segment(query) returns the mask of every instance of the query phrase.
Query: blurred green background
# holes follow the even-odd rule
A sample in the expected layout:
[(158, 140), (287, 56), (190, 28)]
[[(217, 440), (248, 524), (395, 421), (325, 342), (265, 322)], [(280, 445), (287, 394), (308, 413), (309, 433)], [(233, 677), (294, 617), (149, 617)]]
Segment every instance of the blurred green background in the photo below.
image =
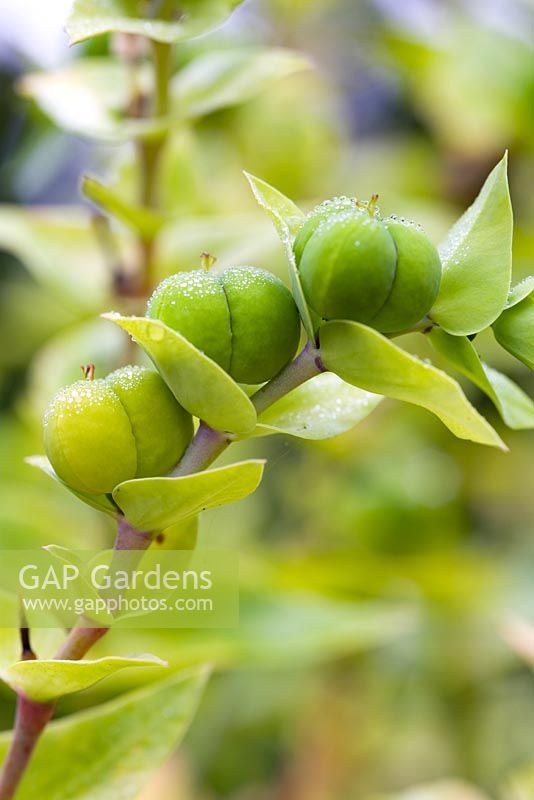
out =
[[(218, 669), (183, 748), (142, 796), (146, 800), (351, 800), (389, 796), (413, 786), (455, 777), (491, 793), (515, 766), (533, 759), (534, 683), (530, 669), (505, 641), (511, 615), (534, 616), (533, 435), (504, 431), (488, 400), (471, 387), (468, 394), (510, 445), (508, 455), (458, 440), (422, 409), (387, 401), (353, 432), (317, 445), (278, 437), (240, 444), (229, 455), (262, 455), (269, 458), (265, 482), (254, 496), (237, 505), (204, 514), (200, 544), (238, 547), (242, 566), (242, 625), (240, 631), (115, 633), (98, 645), (101, 653), (151, 650), (177, 666), (211, 660)], [(251, 262), (285, 276), (284, 257), (275, 234), (250, 195), (241, 170), (257, 174), (306, 207), (333, 194), (379, 195), (382, 210), (419, 220), (436, 242), (475, 196), (490, 169), (509, 148), (511, 188), (516, 220), (514, 266), (516, 280), (534, 271), (534, 6), (527, 0), (403, 0), (247, 0), (220, 31), (176, 49), (177, 67), (185, 71), (199, 54), (244, 52), (257, 47), (285, 47), (304, 55), (276, 68), (237, 66), (237, 84), (218, 104), (201, 103), (192, 119), (176, 123), (163, 157), (159, 199), (170, 215), (155, 247), (158, 277), (196, 266), (202, 249), (217, 255), (220, 266)], [(82, 548), (111, 543), (111, 524), (23, 463), (24, 456), (42, 451), (39, 417), (56, 388), (79, 377), (79, 364), (95, 361), (99, 376), (133, 356), (119, 330), (97, 317), (102, 310), (135, 308), (117, 289), (136, 257), (134, 240), (126, 228), (114, 228), (116, 249), (105, 248), (95, 231), (94, 211), (78, 194), (79, 177), (85, 170), (98, 174), (126, 197), (136, 190), (135, 148), (114, 136), (123, 89), (114, 69), (116, 44), (103, 38), (68, 52), (60, 29), (69, 3), (47, 1), (47, 21), (33, 0), (8, 1), (0, 12), (0, 540), (2, 548), (33, 547), (53, 542)], [(485, 357), (533, 395), (533, 376), (485, 335), (476, 341)], [(134, 685), (135, 673), (61, 701), (61, 714), (98, 702)], [(105, 60), (88, 93), (80, 88), (90, 72), (75, 67), (77, 58)], [(14, 703), (9, 689), (1, 687), (0, 723), (10, 728)], [(480, 796), (453, 785), (430, 798), (473, 800)], [(425, 341), (405, 341), (426, 357)]]

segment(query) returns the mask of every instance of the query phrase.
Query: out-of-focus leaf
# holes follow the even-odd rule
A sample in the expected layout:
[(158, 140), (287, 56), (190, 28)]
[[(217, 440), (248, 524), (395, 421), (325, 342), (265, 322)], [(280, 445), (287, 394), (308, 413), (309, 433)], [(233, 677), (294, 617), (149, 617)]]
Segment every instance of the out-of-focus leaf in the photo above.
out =
[(276, 433), (282, 433), (306, 439), (317, 440), (330, 438), (349, 430), (368, 416), (382, 400), (381, 396), (368, 392), (346, 383), (333, 373), (323, 373), (308, 381), (272, 405), (258, 417), (258, 424), (253, 435)]
[(534, 276), (528, 276), (510, 289), (506, 306), (506, 310), (516, 305), (533, 292), (534, 292)]
[(140, 317), (125, 317), (112, 313), (102, 315), (126, 330), (145, 351), (152, 360), (180, 404), (190, 412), (217, 430), (246, 434), (254, 428), (256, 421), (256, 412), (250, 400), (243, 391), (221, 367), (197, 349), (185, 338), (159, 321)]
[[(111, 702), (71, 716), (49, 725), (38, 747), (20, 787), (17, 800), (34, 800), (41, 797), (50, 800), (102, 800), (113, 797), (123, 800), (134, 800), (152, 772), (170, 755), (184, 735), (194, 715), (208, 675), (204, 669), (196, 669), (183, 673), (177, 673), (169, 680), (152, 684), (144, 689), (126, 694)], [(4, 759), (11, 738), (8, 733), (0, 736), (0, 759)]]
[[(296, 668), (324, 662), (346, 655), (362, 652), (386, 645), (411, 632), (417, 627), (417, 616), (408, 609), (381, 602), (352, 603), (329, 599), (309, 591), (290, 591), (279, 587), (272, 591), (254, 594), (245, 590), (241, 591), (239, 627), (222, 630), (199, 629), (184, 631), (175, 648), (175, 657), (178, 664), (194, 664), (207, 659), (219, 669), (232, 667), (251, 666), (263, 669), (276, 668)], [(124, 633), (116, 630), (119, 637)]]
[(467, 335), (481, 331), (493, 323), (506, 305), (511, 279), (513, 218), (507, 178), (507, 157), (506, 154), (489, 176), (475, 202), (453, 226), (446, 239), (439, 248), (443, 266), (443, 274), (439, 295), (429, 314), (446, 332), (457, 335)]
[(302, 319), (303, 325), (311, 341), (315, 340), (315, 324), (303, 292), (293, 250), (293, 241), (305, 218), (304, 214), (294, 203), (273, 187), (264, 181), (245, 172), (246, 177), (250, 185), (255, 198), (259, 204), (269, 215), (284, 246), (289, 265), (291, 288)]
[(147, 5), (140, 0), (75, 0), (71, 13), (67, 21), (66, 28), (71, 44), (75, 44), (97, 35), (116, 32), (135, 34), (166, 43), (178, 42), (197, 37), (220, 26), (242, 0), (176, 0), (171, 10), (170, 21), (147, 14)]
[(16, 691), (22, 691), (30, 698), (38, 702), (48, 702), (74, 692), (80, 691), (89, 687), (122, 669), (133, 667), (165, 667), (167, 663), (152, 655), (137, 655), (128, 657), (106, 657), (94, 660), (63, 661), (57, 660), (30, 660), (17, 662), (1, 672), (0, 677)]
[(161, 530), (173, 525), (185, 518), (197, 515), (204, 510), (240, 500), (255, 491), (261, 481), (264, 464), (262, 460), (250, 460), (181, 477), (151, 478), (136, 479), (123, 482), (114, 489), (113, 496), (116, 503), (123, 511), (130, 523), (142, 530)]
[(309, 61), (301, 54), (284, 48), (251, 47), (247, 48), (235, 48), (218, 51), (210, 51), (199, 56), (183, 68), (175, 77), (171, 86), (171, 90), (178, 114), (191, 118), (202, 116), (224, 107), (236, 105), (253, 97), (274, 81), (310, 67)]
[(135, 70), (135, 79), (126, 64), (103, 57), (92, 57), (77, 60), (52, 70), (27, 74), (19, 81), (18, 88), (22, 95), (33, 100), (46, 115), (50, 117), (57, 126), (85, 137), (92, 137), (112, 141), (125, 141), (135, 137), (162, 132), (169, 123), (162, 119), (130, 119), (120, 117), (125, 113), (134, 91), (148, 91), (150, 87), (150, 73), (143, 67)]
[(133, 205), (126, 201), (110, 188), (101, 183), (98, 179), (85, 175), (82, 180), (81, 189), (83, 194), (97, 206), (125, 224), (144, 239), (149, 240), (153, 238), (165, 222), (164, 218), (147, 208)]
[(37, 281), (49, 287), (60, 297), (64, 298), (71, 306), (84, 311), (101, 307), (107, 295), (110, 278), (107, 268), (89, 223), (89, 216), (85, 210), (72, 207), (44, 207), (27, 209), (5, 205), (0, 208), (0, 247), (12, 253), (21, 260)]
[(532, 292), (519, 302), (506, 310), (501, 315), (492, 326), (495, 337), (501, 346), (529, 367), (534, 370), (534, 294)]
[(46, 457), (41, 455), (34, 455), (26, 458), (26, 462), (31, 466), (38, 468), (48, 476), (65, 488), (82, 501), (95, 509), (103, 512), (115, 517), (117, 513), (117, 509), (107, 495), (90, 495), (79, 492), (73, 489), (61, 480), (57, 475)]
[(467, 377), (487, 395), (495, 405), (505, 423), (512, 429), (525, 429), (534, 427), (534, 402), (509, 378), (481, 362), (474, 346), (467, 337), (452, 336), (439, 328), (434, 328), (429, 335), (430, 340), (437, 352), (445, 358), (454, 368)]
[(534, 763), (527, 763), (512, 772), (507, 778), (501, 792), (503, 800), (531, 800), (534, 795)]
[(320, 330), (321, 358), (326, 367), (337, 374), (344, 380), (369, 391), (422, 406), (438, 416), (442, 421), (456, 436), (483, 444), (507, 449), (499, 436), (484, 418), (471, 406), (457, 382), (440, 370), (408, 353), (373, 329), (358, 323), (346, 321), (333, 321), (325, 324)]
[(418, 785), (396, 794), (383, 796), (374, 800), (489, 800), (488, 796), (472, 785), (460, 781), (452, 780), (442, 780), (434, 783)]

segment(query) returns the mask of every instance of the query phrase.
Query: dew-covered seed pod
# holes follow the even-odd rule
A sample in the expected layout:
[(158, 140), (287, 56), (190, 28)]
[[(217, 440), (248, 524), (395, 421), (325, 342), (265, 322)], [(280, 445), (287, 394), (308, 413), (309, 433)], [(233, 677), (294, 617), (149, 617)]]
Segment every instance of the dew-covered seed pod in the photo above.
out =
[(383, 332), (396, 332), (412, 326), (424, 317), (432, 306), (438, 294), (441, 277), (441, 263), (437, 250), (419, 226), (396, 217), (382, 218), (372, 204), (361, 204), (351, 198), (337, 198), (322, 204), (309, 216), (296, 237), (294, 251), (304, 293), (311, 308), (323, 319), (346, 319), (364, 323)]
[(67, 485), (80, 492), (94, 494), (110, 493), (119, 482), (134, 478), (164, 475), (170, 471), (180, 458), (193, 435), (192, 418), (178, 403), (158, 373), (145, 367), (129, 366), (113, 372), (104, 379), (79, 381), (60, 390), (49, 404), (44, 416), (44, 442), (47, 455), (56, 473)]
[(300, 318), (292, 295), (282, 282), (271, 273), (254, 267), (231, 267), (219, 273), (200, 270), (178, 273), (167, 278), (158, 286), (148, 304), (147, 316), (161, 321), (187, 338), (191, 343), (219, 365), (237, 382), (248, 384), (261, 383), (270, 379), (286, 365), (295, 354), (300, 336)]

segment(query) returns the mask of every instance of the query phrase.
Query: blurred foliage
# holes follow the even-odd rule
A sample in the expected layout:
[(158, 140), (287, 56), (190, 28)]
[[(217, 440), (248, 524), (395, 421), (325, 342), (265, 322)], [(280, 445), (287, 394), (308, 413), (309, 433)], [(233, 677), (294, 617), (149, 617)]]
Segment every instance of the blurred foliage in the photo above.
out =
[[(189, 800), (477, 800), (506, 784), (506, 800), (531, 798), (531, 768), (507, 777), (512, 768), (534, 759), (530, 733), (534, 716), (534, 683), (530, 671), (501, 638), (501, 622), (509, 613), (534, 614), (533, 570), (532, 434), (506, 432), (483, 392), (470, 388), (470, 396), (511, 447), (507, 455), (457, 441), (424, 410), (386, 401), (353, 432), (318, 444), (279, 437), (239, 443), (231, 457), (268, 457), (265, 482), (257, 493), (240, 504), (207, 512), (200, 528), (200, 543), (239, 547), (242, 555), (242, 624), (239, 631), (118, 633), (98, 645), (94, 655), (146, 650), (166, 657), (176, 667), (210, 659), (218, 668), (180, 757), (167, 766), (142, 797)], [(203, 79), (223, 80), (219, 101), (188, 115), (178, 105), (161, 165), (160, 200), (168, 214), (154, 248), (157, 278), (195, 266), (202, 249), (216, 254), (220, 266), (251, 262), (285, 275), (284, 257), (273, 231), (254, 204), (241, 171), (256, 173), (307, 207), (328, 195), (380, 192), (383, 211), (418, 219), (436, 241), (476, 194), (485, 175), (508, 147), (515, 216), (514, 279), (533, 273), (534, 63), (531, 40), (534, 8), (524, 0), (473, 2), (365, 0), (248, 0), (221, 30), (177, 48), (177, 63), (201, 95)], [(35, 104), (21, 98), (19, 92), (35, 95), (47, 82), (19, 55), (3, 58), (0, 153), (0, 247), (0, 546), (28, 547), (51, 543), (89, 548), (110, 542), (112, 524), (24, 463), (25, 456), (41, 451), (39, 416), (53, 391), (76, 377), (81, 363), (96, 362), (98, 374), (139, 356), (116, 328), (96, 315), (111, 308), (128, 313), (142, 312), (142, 304), (117, 292), (139, 257), (126, 226), (114, 225), (111, 239), (95, 223), (95, 209), (78, 194), (79, 174), (90, 169), (122, 198), (136, 197), (139, 181), (133, 145), (82, 141), (88, 113), (107, 125), (117, 124), (122, 84), (107, 78), (95, 101), (53, 87)], [(61, 702), (65, 715), (130, 689), (141, 679), (133, 671)], [(54, 73), (72, 80), (89, 59), (117, 71), (115, 44), (102, 36)], [(476, 340), (483, 355), (532, 395), (533, 376), (485, 335)], [(238, 58), (272, 46), (295, 51), (284, 70), (253, 61), (263, 80), (245, 80)], [(13, 698), (3, 686), (0, 716), (3, 727), (11, 726)], [(203, 70), (215, 51), (227, 62)]]

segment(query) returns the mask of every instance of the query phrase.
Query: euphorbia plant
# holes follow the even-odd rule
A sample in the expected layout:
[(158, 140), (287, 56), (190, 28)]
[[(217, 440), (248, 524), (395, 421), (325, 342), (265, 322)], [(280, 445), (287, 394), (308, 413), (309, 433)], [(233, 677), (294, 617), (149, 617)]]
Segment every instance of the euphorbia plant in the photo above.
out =
[[(506, 424), (515, 429), (534, 426), (534, 404), (513, 382), (478, 359), (474, 337), (492, 325), (499, 343), (532, 367), (532, 281), (511, 288), (512, 216), (504, 157), (489, 176), (477, 200), (453, 228), (438, 250), (418, 226), (396, 217), (381, 218), (376, 196), (369, 201), (347, 197), (328, 199), (307, 215), (279, 192), (256, 177), (247, 176), (257, 201), (271, 216), (287, 253), (291, 292), (272, 274), (256, 267), (235, 265), (220, 271), (206, 254), (201, 269), (176, 274), (153, 287), (154, 243), (161, 223), (153, 193), (169, 115), (170, 42), (199, 32), (220, 21), (236, 2), (179, 4), (186, 15), (174, 20), (174, 3), (154, 4), (154, 16), (110, 14), (109, 3), (93, 3), (94, 9), (77, 2), (70, 26), (74, 41), (108, 31), (148, 36), (154, 43), (154, 117), (134, 120), (143, 179), (140, 204), (125, 204), (97, 181), (85, 180), (85, 193), (108, 214), (119, 216), (136, 230), (144, 257), (141, 283), (131, 292), (138, 298), (154, 290), (144, 315), (104, 314), (137, 341), (156, 369), (129, 366), (98, 380), (87, 379), (60, 391), (46, 412), (44, 442), (48, 458), (33, 461), (85, 502), (116, 519), (116, 549), (146, 550), (161, 531), (196, 516), (205, 509), (244, 498), (258, 487), (264, 463), (255, 459), (210, 469), (218, 455), (236, 440), (280, 432), (307, 438), (325, 438), (349, 429), (372, 411), (384, 396), (414, 403), (436, 414), (456, 437), (506, 449), (499, 435), (470, 403), (454, 378), (399, 346), (393, 339), (407, 332), (419, 332), (453, 369), (467, 376), (492, 399)], [(122, 666), (153, 664), (153, 659), (82, 660), (109, 628), (84, 617), (70, 632), (53, 659), (36, 661), (29, 644), (21, 660), (4, 675), (19, 697), (15, 732), (0, 784), (0, 799), (13, 797), (39, 736), (53, 714), (55, 700), (63, 694), (86, 687)], [(43, 674), (53, 677), (53, 689), (44, 688)]]

